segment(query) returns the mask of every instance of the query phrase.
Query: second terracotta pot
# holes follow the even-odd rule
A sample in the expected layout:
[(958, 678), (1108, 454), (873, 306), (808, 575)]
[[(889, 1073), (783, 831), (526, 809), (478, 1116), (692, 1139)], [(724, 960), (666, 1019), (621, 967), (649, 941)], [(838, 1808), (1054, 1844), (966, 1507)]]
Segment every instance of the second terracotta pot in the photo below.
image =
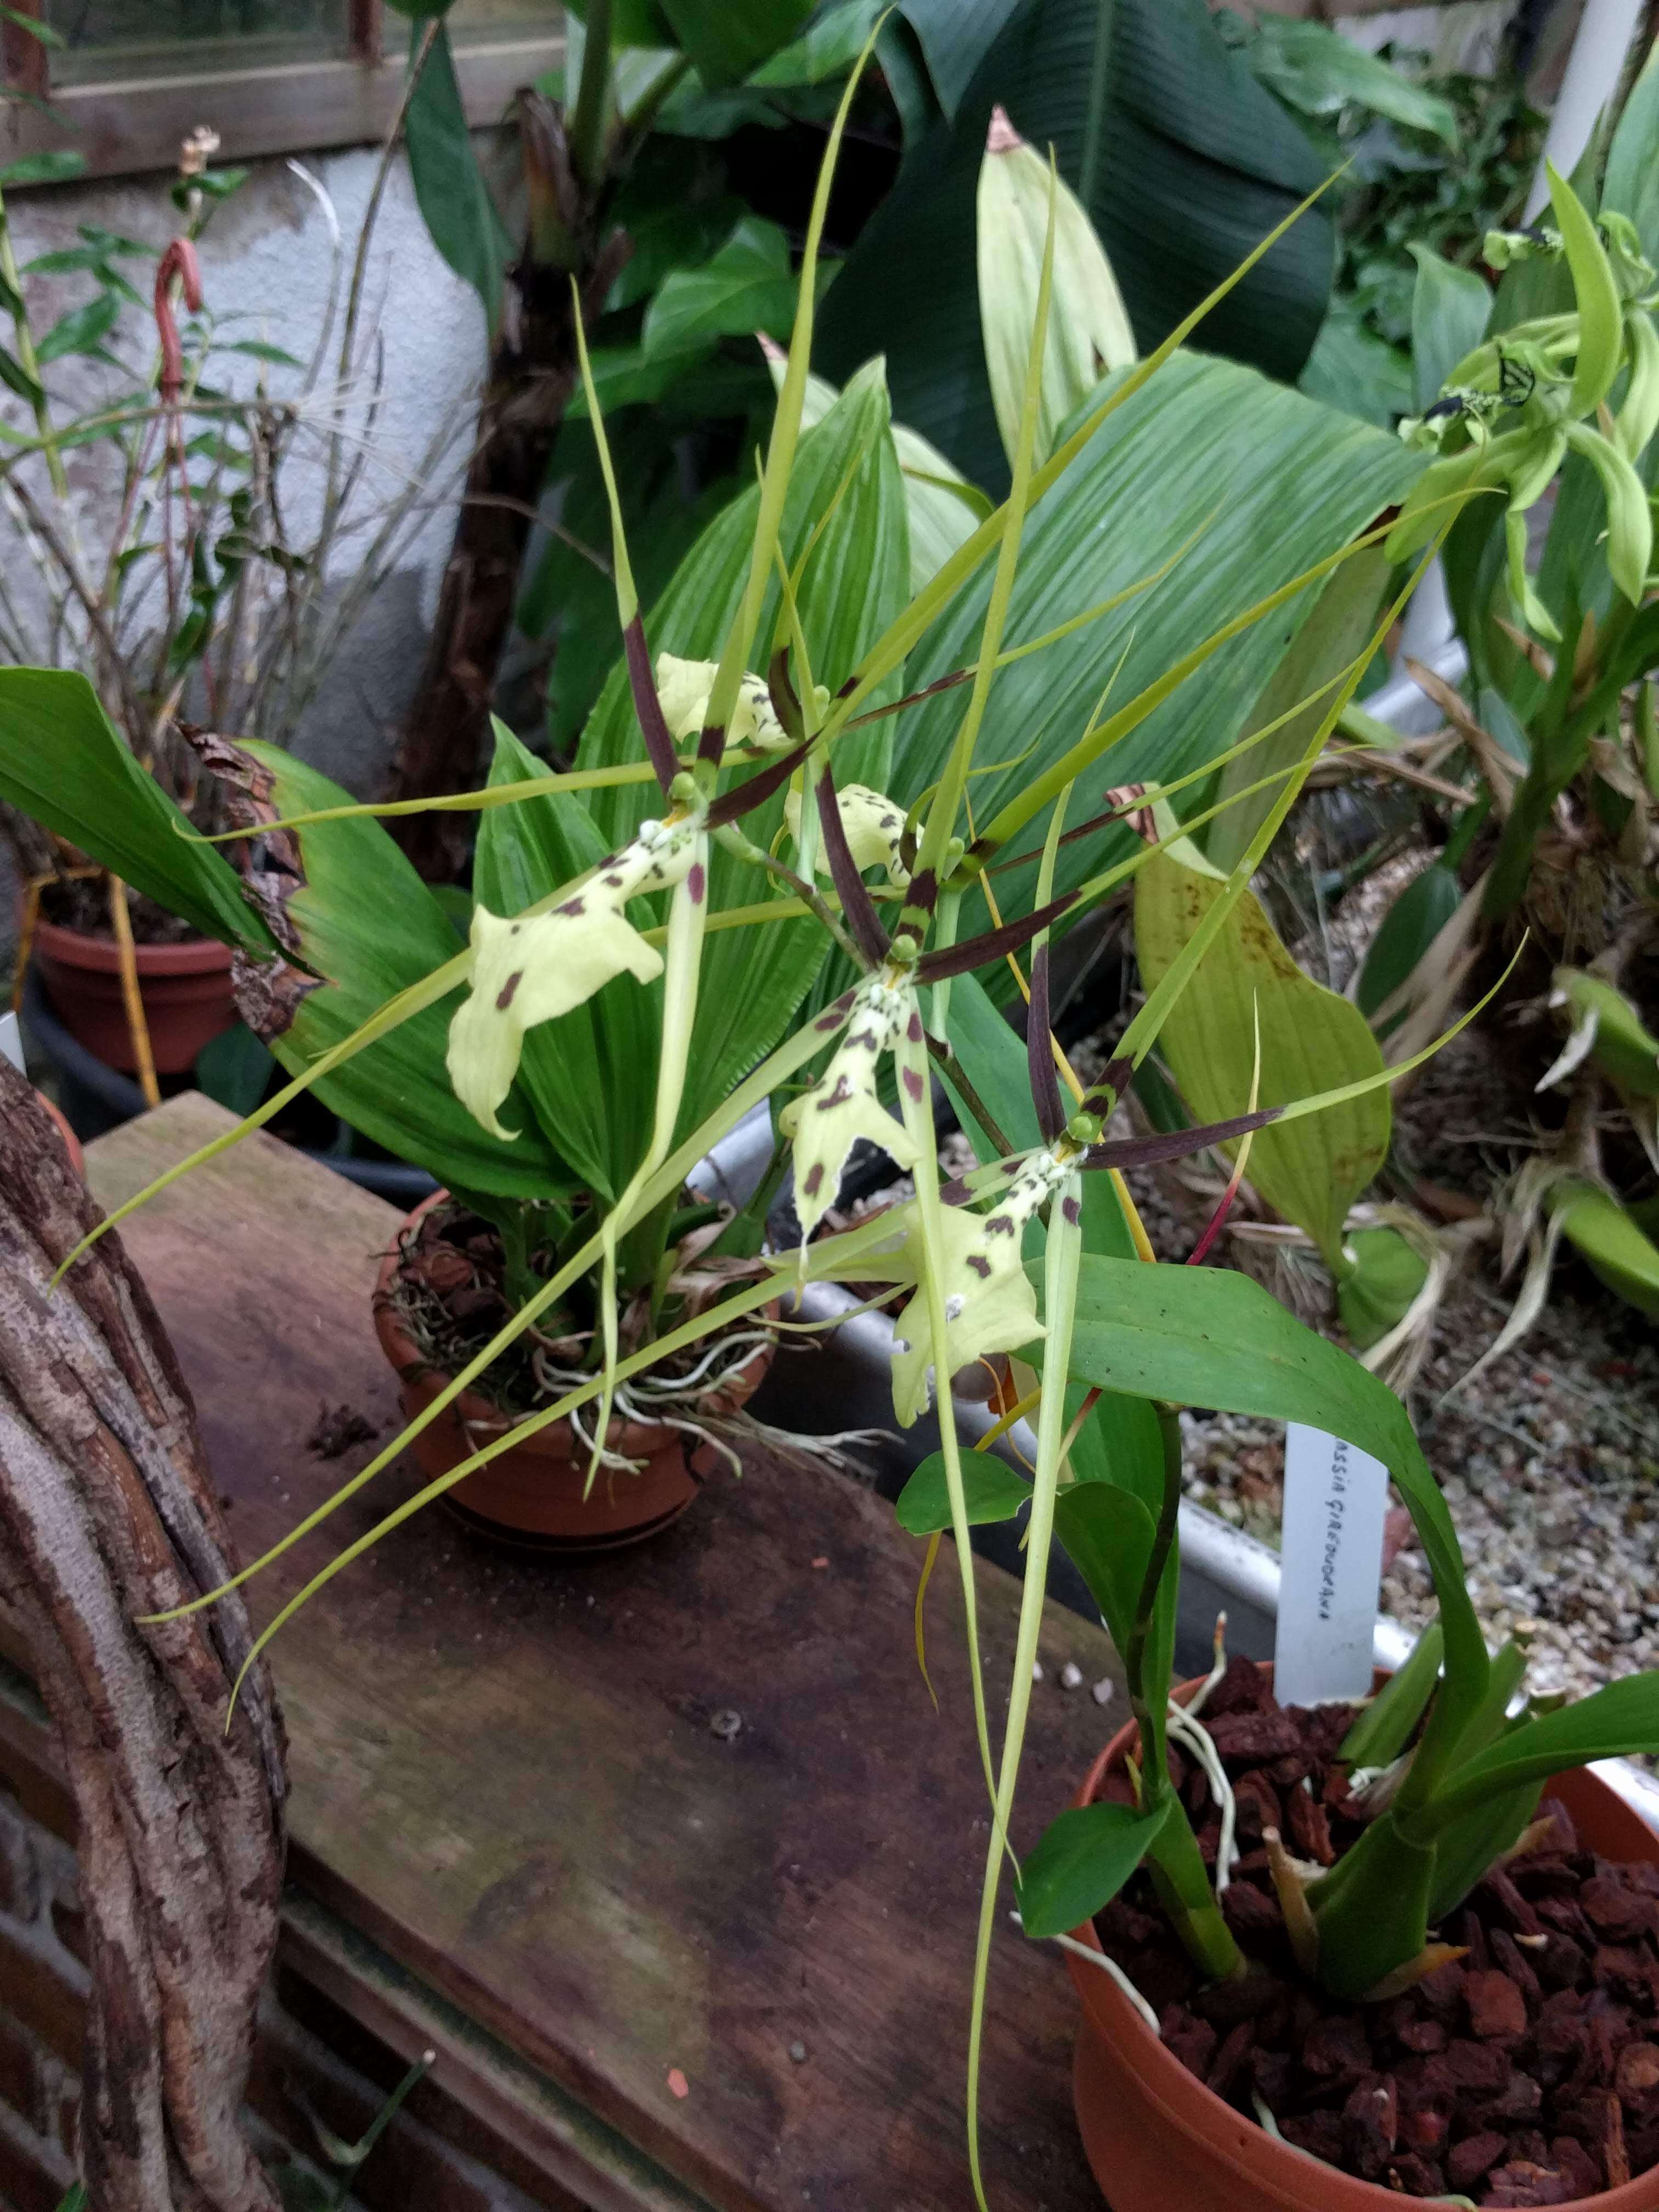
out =
[[(231, 948), (211, 939), (190, 939), (179, 943), (134, 946), (139, 985), (155, 1069), (159, 1074), (177, 1074), (190, 1069), (204, 1046), (232, 1025), (237, 1017), (230, 979)], [(33, 951), (52, 1009), (77, 1042), (108, 1066), (131, 1073), (137, 1067), (122, 992), (118, 948), (112, 937), (94, 936), (40, 920), (34, 929)]]
[[(675, 1522), (696, 1499), (701, 1483), (695, 1440), (672, 1426), (613, 1419), (606, 1437), (610, 1449), (644, 1465), (638, 1474), (602, 1468), (584, 1498), (590, 1450), (565, 1420), (550, 1425), (446, 1492), (446, 1501), (463, 1519), (487, 1533), (544, 1549), (580, 1552), (616, 1549), (643, 1540)], [(428, 1480), (446, 1474), (514, 1424), (476, 1391), (466, 1390), (416, 1438), (410, 1450)], [(427, 1366), (391, 1300), (401, 1237), (381, 1262), (374, 1300), (374, 1322), (382, 1348), (400, 1379), (402, 1405), (406, 1419), (432, 1404), (450, 1379)], [(734, 1412), (754, 1394), (772, 1363), (774, 1346), (757, 1346), (707, 1409), (721, 1414)], [(410, 1223), (444, 1198), (441, 1193), (409, 1217)]]
[[(1153, 2033), (1106, 1972), (1069, 1954), (1066, 1961), (1084, 2009), (1075, 2050), (1073, 2089), (1076, 2116), (1091, 2169), (1114, 2212), (1395, 2212), (1404, 2200), (1392, 2190), (1352, 2177), (1267, 2134), (1198, 2081)], [(1583, 1845), (1613, 1861), (1659, 1863), (1659, 1839), (1630, 1806), (1592, 1772), (1581, 1769), (1553, 1778), (1545, 1790), (1567, 1807)], [(1659, 2166), (1613, 2190), (1574, 2202), (1571, 2212), (1659, 2212)], [(1073, 1802), (1091, 1802), (1109, 1771), (1121, 1766), (1136, 1738), (1132, 1723), (1103, 1752)], [(1101, 1948), (1091, 1923), (1074, 1930), (1075, 1940), (1097, 1953)], [(1176, 1693), (1184, 1701), (1198, 1686), (1193, 1682)]]

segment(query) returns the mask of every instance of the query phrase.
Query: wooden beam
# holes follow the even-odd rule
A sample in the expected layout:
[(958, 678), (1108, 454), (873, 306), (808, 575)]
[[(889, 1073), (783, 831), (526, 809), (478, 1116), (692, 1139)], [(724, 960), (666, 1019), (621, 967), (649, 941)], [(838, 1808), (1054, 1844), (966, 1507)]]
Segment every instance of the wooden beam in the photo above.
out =
[[(181, 139), (204, 121), (221, 133), (223, 161), (375, 142), (384, 137), (396, 110), (404, 73), (401, 52), (374, 64), (360, 60), (306, 62), (208, 75), (183, 73), (68, 86), (52, 94), (52, 113), (20, 105), (9, 106), (0, 122), (0, 159), (68, 147), (86, 154), (86, 176), (110, 176), (173, 167)], [(455, 57), (466, 119), (476, 127), (501, 121), (517, 88), (562, 64), (564, 42), (562, 33), (462, 48)]]

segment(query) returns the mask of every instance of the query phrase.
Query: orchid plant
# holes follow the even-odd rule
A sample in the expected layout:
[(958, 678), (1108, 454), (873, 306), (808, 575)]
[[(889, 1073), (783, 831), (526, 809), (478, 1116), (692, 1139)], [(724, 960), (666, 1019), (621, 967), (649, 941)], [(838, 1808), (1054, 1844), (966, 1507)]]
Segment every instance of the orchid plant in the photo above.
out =
[[(1121, 1170), (1283, 1128), (1380, 1089), (1391, 1070), (1153, 1138), (1107, 1133), (1127, 1085), (1211, 952), (1416, 577), (1404, 572), (1340, 668), (1200, 763), (1067, 823), (1103, 758), (1243, 636), (1382, 541), (1387, 527), (1339, 532), (1335, 545), (1195, 637), (1152, 681), (1111, 703), (1127, 647), (1063, 739), (1032, 758), (1006, 707), (1006, 672), (1156, 592), (1184, 548), (1098, 605), (1010, 624), (1032, 519), (1137, 395), (1186, 373), (1177, 349), (1278, 233), (1146, 359), (1121, 365), (1062, 418), (1045, 376), (1064, 199), (1050, 179), (1011, 447), (1012, 489), (916, 581), (905, 531), (872, 528), (904, 504), (877, 364), (805, 428), (817, 258), (848, 84), (820, 176), (770, 440), (754, 490), (722, 518), (647, 625), (635, 592), (597, 393), (586, 391), (609, 494), (621, 659), (575, 768), (547, 773), (503, 732), (486, 788), (432, 804), (479, 814), (476, 902), (464, 945), (367, 809), (270, 749), (212, 738), (204, 757), (243, 796), (244, 876), (137, 779), (76, 678), (0, 672), (0, 723), (53, 720), (69, 772), (36, 802), (52, 826), (232, 937), (293, 1079), (283, 1092), (116, 1212), (112, 1222), (317, 1085), (495, 1218), (517, 1273), (511, 1315), (395, 1441), (239, 1577), (258, 1574), (356, 1492), (538, 1323), (585, 1302), (591, 1355), (556, 1395), (383, 1517), (279, 1609), (255, 1650), (381, 1534), (550, 1422), (590, 1420), (596, 1474), (619, 1390), (691, 1346), (711, 1347), (805, 1283), (856, 1279), (896, 1299), (893, 1411), (908, 1425), (971, 1364), (1001, 1355), (1029, 1364), (1039, 1448), (1030, 1486), (961, 1449), (954, 1425), (900, 1506), (907, 1527), (955, 1539), (966, 1610), (978, 1747), (991, 1802), (970, 2057), (970, 2108), (992, 1930), (1021, 1759), (1052, 1534), (1074, 1550), (1124, 1654), (1146, 1741), (1141, 1808), (1090, 1827), (1082, 1856), (1103, 1895), (1145, 1854), (1181, 1929), (1212, 1973), (1237, 1964), (1191, 1832), (1161, 1783), (1172, 1637), (1180, 1402), (1313, 1419), (1387, 1461), (1417, 1515), (1442, 1587), (1448, 1678), (1409, 1778), (1367, 1861), (1413, 1880), (1373, 1918), (1361, 1873), (1329, 1880), (1328, 1979), (1366, 1989), (1419, 1952), (1436, 1839), (1467, 1811), (1486, 1767), (1458, 1764), (1494, 1679), (1459, 1576), (1450, 1522), (1394, 1395), (1240, 1275), (1153, 1262)], [(1158, 811), (1290, 726), (1293, 757), (1176, 823), (1184, 836), (1249, 798), (1254, 827), (1094, 1084), (1075, 1080), (1050, 1032), (1051, 937), (1158, 859), (1171, 838), (1135, 844), (1121, 817)], [(687, 1171), (768, 1099), (793, 1165), (800, 1242), (765, 1251), (757, 1220), (702, 1223), (718, 1294), (695, 1301), (677, 1291)], [(971, 1524), (1029, 1509), (1028, 1563), (1005, 1724), (996, 1742), (976, 1637)], [(859, 1140), (873, 1141), (915, 1176), (914, 1197), (850, 1226), (830, 1212)], [(958, 1185), (940, 1182), (931, 1092), (936, 1071), (975, 1134), (979, 1164)], [(895, 717), (915, 708), (952, 716), (948, 741), (921, 781), (890, 741)], [(1024, 1048), (976, 980), (1012, 964), (1030, 1005)], [(924, 639), (968, 623), (972, 656), (917, 684)], [(1013, 761), (1018, 774), (975, 813), (974, 782)], [(1041, 1883), (1026, 1882), (1028, 1920), (1042, 1929)]]

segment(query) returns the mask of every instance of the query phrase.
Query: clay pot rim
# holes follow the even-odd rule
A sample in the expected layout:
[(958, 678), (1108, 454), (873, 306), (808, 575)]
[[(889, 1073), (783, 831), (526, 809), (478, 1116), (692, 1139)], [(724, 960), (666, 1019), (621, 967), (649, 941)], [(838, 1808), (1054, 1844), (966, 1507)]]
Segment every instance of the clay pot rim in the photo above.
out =
[[(1231, 2139), (1238, 2126), (1253, 2124), (1188, 2071), (1146, 2023), (1109, 1974), (1068, 1952), (1065, 1958), (1088, 2025), (1114, 2066), (1133, 2070), (1139, 2092), (1169, 2129), (1200, 2148), (1218, 2175), (1271, 2186), (1288, 2212), (1393, 2212), (1406, 2200), (1395, 2191), (1328, 2166), (1256, 2126), (1248, 2166), (1233, 2148)], [(1655, 2212), (1659, 2204), (1658, 2166), (1617, 2188), (1569, 2200), (1558, 2212)], [(1137, 1732), (1133, 1719), (1118, 1730), (1097, 1757), (1071, 1802), (1078, 1808), (1091, 1803), (1109, 1770), (1121, 1762)], [(1104, 1954), (1091, 1920), (1071, 1931), (1073, 1940), (1099, 1956)], [(1565, 1770), (1618, 1804), (1617, 1794), (1586, 1767)], [(1196, 1693), (1204, 1678), (1199, 1676), (1175, 1688), (1171, 1696), (1184, 1705)], [(1379, 1687), (1389, 1670), (1377, 1669), (1375, 1680)]]
[[(95, 935), (38, 917), (33, 933), (33, 949), (47, 958), (96, 973), (118, 974), (121, 960), (113, 936)], [(161, 975), (207, 974), (229, 969), (234, 949), (215, 938), (193, 937), (167, 944), (135, 944), (136, 965), (140, 975)]]
[[(392, 1296), (404, 1231), (439, 1204), (450, 1201), (450, 1193), (441, 1188), (405, 1215), (389, 1249), (380, 1258), (372, 1304), (374, 1324), (386, 1359), (408, 1389), (434, 1395), (453, 1378), (426, 1360), (401, 1321)], [(665, 1423), (619, 1422), (613, 1417), (606, 1436), (607, 1448), (631, 1458), (644, 1458), (686, 1439), (686, 1431)], [(708, 1401), (711, 1411), (727, 1413), (738, 1410), (763, 1382), (777, 1347), (758, 1345), (717, 1398)], [(511, 1416), (470, 1388), (453, 1401), (451, 1409), (469, 1427), (505, 1436), (524, 1415)], [(523, 1440), (516, 1449), (562, 1462), (574, 1457), (577, 1442), (567, 1416)], [(759, 1312), (775, 1317), (781, 1302), (775, 1300)]]

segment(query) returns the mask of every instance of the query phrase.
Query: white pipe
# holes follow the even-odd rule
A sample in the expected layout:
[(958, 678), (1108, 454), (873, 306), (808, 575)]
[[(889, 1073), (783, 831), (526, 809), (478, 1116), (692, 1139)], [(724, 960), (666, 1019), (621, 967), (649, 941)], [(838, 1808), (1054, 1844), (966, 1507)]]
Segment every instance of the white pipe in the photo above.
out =
[(1525, 219), (1530, 223), (1548, 204), (1549, 193), (1544, 162), (1547, 159), (1563, 176), (1569, 176), (1585, 150), (1600, 115), (1615, 94), (1643, 8), (1643, 0), (1586, 0), (1547, 132), (1544, 152), (1526, 203)]

